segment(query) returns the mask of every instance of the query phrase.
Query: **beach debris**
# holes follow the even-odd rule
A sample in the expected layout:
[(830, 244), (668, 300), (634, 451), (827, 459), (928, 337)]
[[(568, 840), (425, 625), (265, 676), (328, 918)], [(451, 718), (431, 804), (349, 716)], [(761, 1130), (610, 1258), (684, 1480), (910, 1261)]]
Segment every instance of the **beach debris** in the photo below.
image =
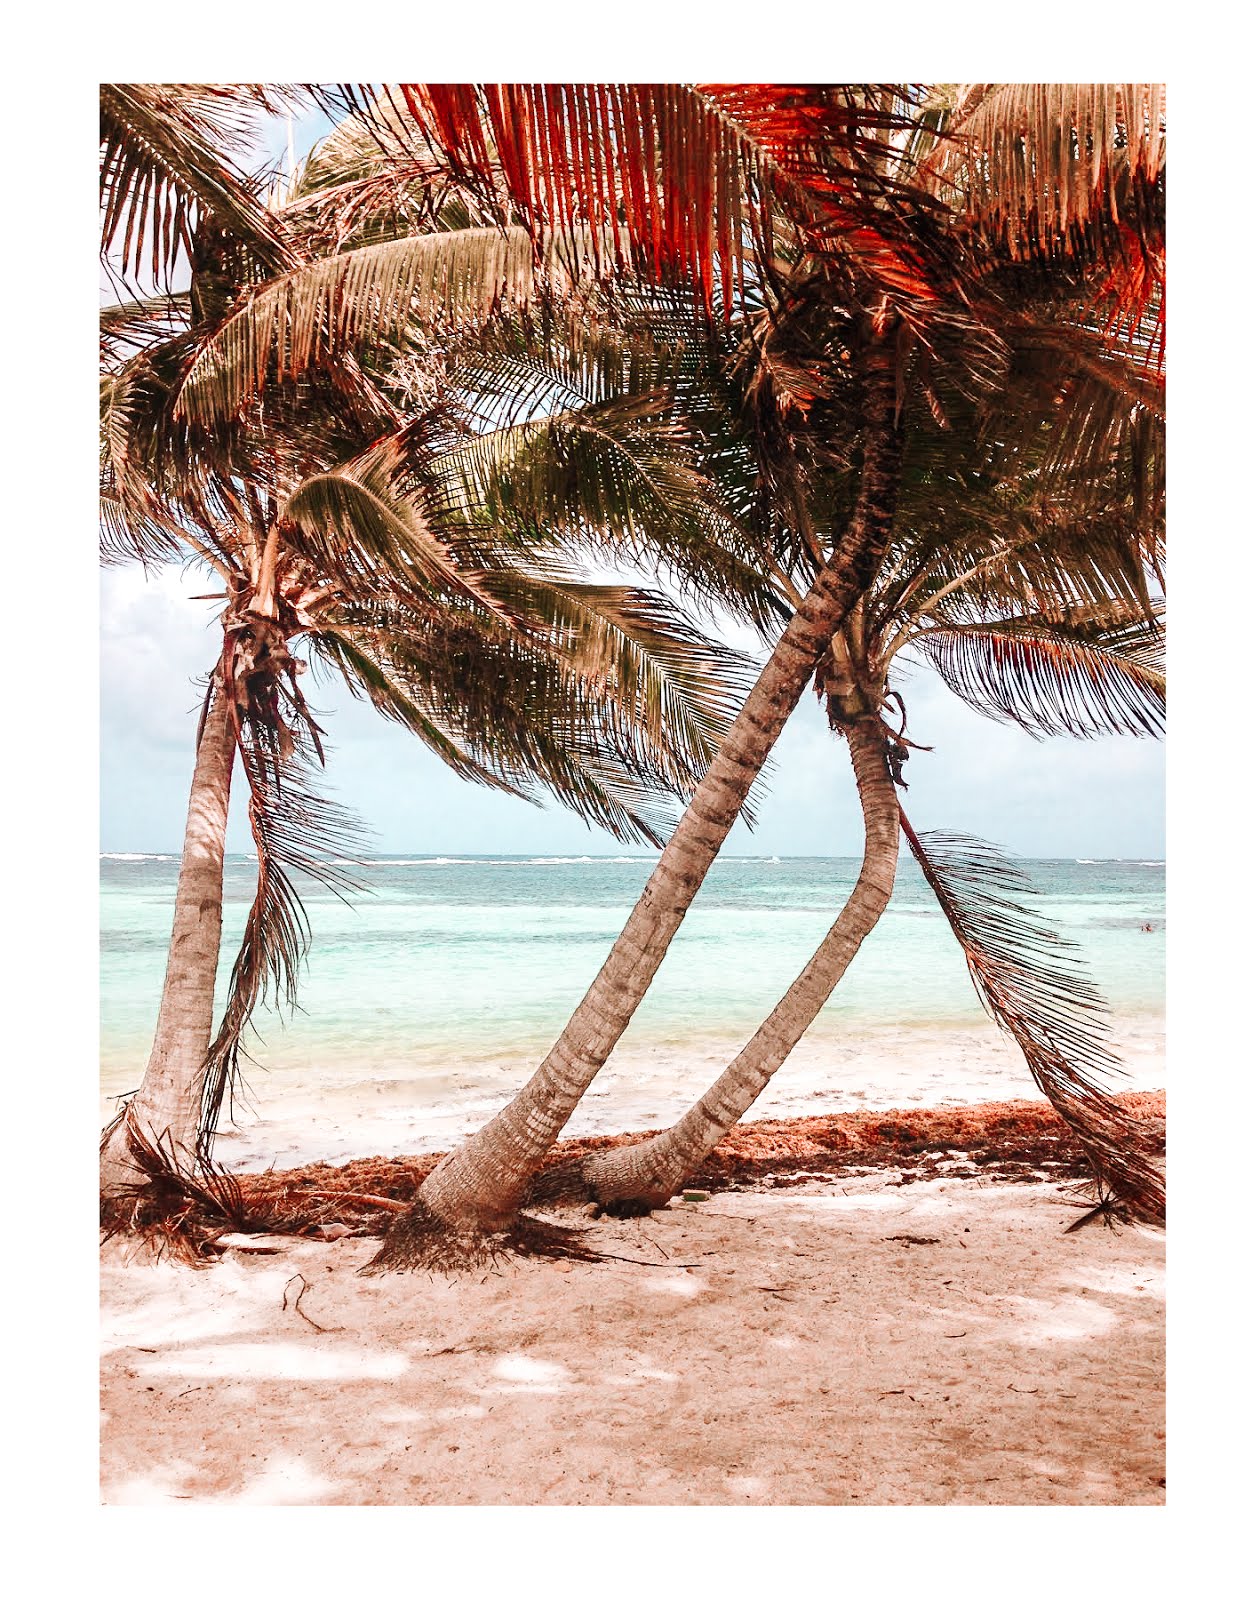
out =
[(332, 1222), (317, 1225), (317, 1231), (320, 1238), (331, 1242), (350, 1235), (353, 1230), (349, 1225), (341, 1222)]
[(236, 1250), (244, 1253), (265, 1254), (275, 1254), (287, 1247), (290, 1241), (285, 1236), (261, 1234), (227, 1233), (217, 1236), (214, 1242), (218, 1247)]
[[(318, 1333), (327, 1333), (345, 1331), (342, 1327), (325, 1327), (317, 1322), (301, 1309), (301, 1301), (312, 1285), (301, 1273), (297, 1273), (286, 1282), (282, 1302), (282, 1310), (292, 1309)], [(290, 1307), (289, 1300), (291, 1286), (296, 1283), (301, 1285)]]
[(940, 1237), (936, 1236), (920, 1236), (912, 1234), (900, 1234), (885, 1237), (886, 1242), (900, 1242), (909, 1247), (913, 1245), (931, 1245), (941, 1242)]
[(707, 1191), (695, 1190), (684, 1190), (681, 1197), (684, 1202), (697, 1203), (707, 1202), (710, 1198), (710, 1194)]

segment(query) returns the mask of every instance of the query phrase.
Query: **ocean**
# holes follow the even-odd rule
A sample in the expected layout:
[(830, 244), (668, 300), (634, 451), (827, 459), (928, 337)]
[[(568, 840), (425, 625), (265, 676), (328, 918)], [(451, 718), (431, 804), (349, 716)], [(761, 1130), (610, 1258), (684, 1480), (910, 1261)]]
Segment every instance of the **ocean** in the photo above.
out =
[[(612, 857), (380, 857), (356, 871), (366, 887), (346, 904), (312, 883), (305, 893), (314, 938), (295, 1014), (261, 1014), (244, 1091), (218, 1138), (218, 1157), (239, 1169), (444, 1149), (498, 1110), (538, 1064), (594, 975), (647, 879), (653, 857), (620, 854)], [(568, 1134), (657, 1128), (678, 1117), (748, 1039), (820, 942), (854, 882), (858, 864), (850, 859), (723, 857), (715, 864), (640, 1010), (567, 1128)], [(981, 1010), (959, 950), (916, 866), (904, 856), (893, 902), (819, 1018), (749, 1115), (788, 1116), (1036, 1095), (1021, 1054)], [(1112, 1011), (1112, 1045), (1128, 1071), (1118, 1088), (1164, 1087), (1165, 866), (1159, 861), (1041, 861), (1024, 862), (1043, 914), (1075, 944)], [(140, 1081), (160, 996), (178, 866), (176, 856), (133, 853), (101, 856), (101, 1113)], [(221, 996), (253, 888), (254, 860), (231, 855), (226, 864)]]

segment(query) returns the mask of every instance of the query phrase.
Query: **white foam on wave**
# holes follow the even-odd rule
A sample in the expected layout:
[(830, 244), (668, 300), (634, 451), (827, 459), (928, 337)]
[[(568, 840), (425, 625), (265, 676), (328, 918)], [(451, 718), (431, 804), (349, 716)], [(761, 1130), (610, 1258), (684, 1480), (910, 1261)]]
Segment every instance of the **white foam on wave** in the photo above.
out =
[(171, 860), (173, 857), (142, 853), (120, 852), (100, 852), (100, 859), (123, 862), (134, 862), (150, 860)]
[(572, 857), (531, 858), (526, 864), (538, 865), (582, 864), (604, 859), (587, 856)]

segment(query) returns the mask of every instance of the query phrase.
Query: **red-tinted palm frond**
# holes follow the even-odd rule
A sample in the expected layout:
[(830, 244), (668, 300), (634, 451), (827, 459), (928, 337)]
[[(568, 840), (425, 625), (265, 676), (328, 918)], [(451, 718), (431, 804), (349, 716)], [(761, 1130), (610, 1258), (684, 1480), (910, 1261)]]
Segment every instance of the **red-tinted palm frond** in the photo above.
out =
[(906, 815), (900, 812), (903, 833), (965, 956), (972, 981), (986, 1010), (1018, 1043), (1040, 1089), (1082, 1140), (1101, 1190), (1138, 1220), (1161, 1221), (1165, 1214), (1163, 1177), (1147, 1158), (1142, 1129), (1110, 1099), (1105, 1086), (1123, 1070), (1107, 1043), (1107, 1009), (1068, 942), (1023, 900), (1034, 891), (1024, 874), (994, 847), (978, 839), (942, 832), (918, 835)]
[(915, 641), (953, 692), (979, 712), (994, 719), (1014, 721), (1031, 734), (1069, 734), (1078, 738), (1110, 733), (1157, 737), (1165, 730), (1165, 675), (1154, 659), (1154, 639), (1137, 654), (1091, 639), (1074, 638), (1023, 619), (1015, 621), (935, 627), (918, 635)]
[(401, 94), (420, 133), (462, 173), (512, 202), (527, 228), (584, 226), (597, 255), (608, 244), (622, 253), (622, 227), (627, 228), (631, 261), (647, 273), (694, 282), (710, 312), (717, 294), (727, 315), (745, 279), (773, 255), (774, 211), (777, 206), (820, 248), (844, 251), (844, 267), (870, 280), (875, 289), (919, 302), (934, 294), (915, 251), (877, 201), (896, 192), (891, 137), (911, 127), (914, 108), (896, 88), (830, 85), (543, 84), (527, 85), (403, 85)]
[(101, 253), (108, 254), (118, 242), (121, 272), (139, 271), (145, 255), (152, 279), (164, 282), (182, 251), (190, 247), (190, 232), (196, 213), (207, 213), (269, 271), (281, 271), (294, 261), (279, 224), (262, 204), (239, 162), (257, 114), (276, 109), (275, 92), (261, 85), (161, 84), (106, 84), (101, 86), (100, 180), (102, 217)]
[(948, 126), (950, 137), (937, 147), (929, 167), (949, 192), (959, 197), (964, 219), (993, 247), (1012, 259), (1081, 269), (1101, 259), (1113, 263), (1097, 294), (1105, 322), (1133, 327), (1160, 288), (1164, 269), (1165, 90), (1162, 84), (1028, 84), (970, 84)]

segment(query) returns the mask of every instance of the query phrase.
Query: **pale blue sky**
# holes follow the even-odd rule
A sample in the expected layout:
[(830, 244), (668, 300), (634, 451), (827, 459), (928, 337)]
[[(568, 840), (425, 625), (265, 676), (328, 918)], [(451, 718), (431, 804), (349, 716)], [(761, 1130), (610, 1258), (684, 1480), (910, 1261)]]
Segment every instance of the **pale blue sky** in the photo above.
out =
[[(1017, 729), (981, 718), (951, 695), (929, 669), (916, 667), (902, 686), (914, 740), (937, 747), (932, 754), (914, 753), (908, 766), (908, 810), (919, 827), (949, 827), (982, 835), (1024, 856), (1164, 857), (1163, 746), (1129, 738), (1035, 741)], [(192, 680), (212, 667), (220, 647), (214, 605), (188, 598), (211, 587), (209, 577), (171, 572), (147, 581), (136, 568), (105, 571), (101, 591), (101, 850), (168, 851), (180, 848), (198, 695)], [(333, 684), (308, 689), (330, 736), (328, 786), (370, 825), (377, 851), (421, 854), (504, 853), (610, 854), (618, 849), (613, 840), (552, 803), (544, 810), (458, 780), (416, 741)], [(810, 692), (778, 744), (755, 833), (737, 825), (726, 851), (741, 854), (854, 854), (862, 844), (862, 832), (845, 746), (830, 736)], [(236, 807), (229, 848), (248, 850), (244, 807)]]

